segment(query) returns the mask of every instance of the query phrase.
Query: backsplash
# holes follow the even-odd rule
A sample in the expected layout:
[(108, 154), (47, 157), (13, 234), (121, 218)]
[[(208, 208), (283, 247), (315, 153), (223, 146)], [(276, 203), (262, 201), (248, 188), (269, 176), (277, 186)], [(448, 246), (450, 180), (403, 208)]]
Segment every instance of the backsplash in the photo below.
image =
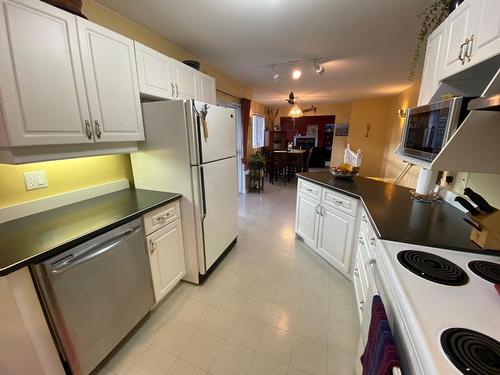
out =
[[(111, 155), (33, 163), (20, 165), (10, 165), (0, 164), (0, 208), (71, 191), (122, 179), (128, 179), (132, 185), (133, 181), (129, 154), (125, 155)], [(26, 191), (23, 172), (45, 170), (49, 187), (30, 191)]]

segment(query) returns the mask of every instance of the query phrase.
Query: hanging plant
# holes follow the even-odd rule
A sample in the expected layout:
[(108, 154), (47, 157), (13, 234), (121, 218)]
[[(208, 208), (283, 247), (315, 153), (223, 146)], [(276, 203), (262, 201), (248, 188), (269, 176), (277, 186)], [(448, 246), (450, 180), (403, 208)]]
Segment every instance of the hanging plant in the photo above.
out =
[(417, 65), (420, 59), (421, 51), (428, 37), (447, 17), (450, 13), (452, 4), (457, 2), (455, 0), (437, 0), (418, 15), (418, 19), (421, 20), (421, 25), (420, 30), (417, 36), (417, 41), (414, 53), (411, 62), (408, 80), (412, 80), (415, 78)]

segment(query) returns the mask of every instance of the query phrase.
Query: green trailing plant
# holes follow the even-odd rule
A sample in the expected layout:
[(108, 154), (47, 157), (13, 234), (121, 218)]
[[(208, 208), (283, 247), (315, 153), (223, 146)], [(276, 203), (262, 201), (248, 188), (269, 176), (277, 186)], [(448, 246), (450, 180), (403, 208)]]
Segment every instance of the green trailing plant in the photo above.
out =
[(258, 152), (257, 152), (250, 156), (249, 161), (249, 165), (250, 169), (259, 169), (263, 167), (265, 162), (265, 157), (262, 153)]
[(428, 37), (446, 18), (450, 12), (450, 6), (453, 0), (437, 0), (419, 14), (418, 13), (418, 18), (421, 22), (420, 30), (417, 36), (417, 41), (410, 68), (408, 79), (413, 80), (416, 74), (416, 69), (421, 56), (421, 51)]

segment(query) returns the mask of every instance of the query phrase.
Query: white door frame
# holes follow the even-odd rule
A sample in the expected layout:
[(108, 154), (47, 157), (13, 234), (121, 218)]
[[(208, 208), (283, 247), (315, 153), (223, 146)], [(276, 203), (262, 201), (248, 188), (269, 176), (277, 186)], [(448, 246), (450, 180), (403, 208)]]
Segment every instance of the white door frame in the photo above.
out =
[(220, 101), (216, 101), (218, 105), (234, 109), (235, 111), (236, 135), (236, 143), (237, 173), (237, 180), (238, 194), (245, 194), (246, 192), (245, 173), (244, 166), (242, 162), (243, 154), (243, 126), (241, 116), (241, 105), (236, 103)]

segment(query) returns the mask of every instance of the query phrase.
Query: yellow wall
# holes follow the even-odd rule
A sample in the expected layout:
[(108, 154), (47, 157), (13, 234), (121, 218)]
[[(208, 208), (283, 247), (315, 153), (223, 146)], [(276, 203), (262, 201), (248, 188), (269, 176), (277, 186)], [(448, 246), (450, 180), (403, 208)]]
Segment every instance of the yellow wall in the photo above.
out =
[[(11, 205), (62, 193), (68, 191), (80, 189), (113, 181), (126, 178), (132, 181), (132, 176), (129, 157), (128, 155), (110, 155), (108, 156), (101, 156), (36, 163), (20, 165), (6, 165), (0, 164), (0, 208)], [(45, 170), (48, 182), (48, 188), (26, 191), (24, 183), (23, 173), (29, 171), (35, 171), (38, 170)]]
[[(403, 129), (405, 118), (399, 119), (397, 116), (398, 109), (405, 109), (417, 106), (420, 83), (415, 84), (392, 99), (388, 120), (389, 127), (387, 135), (384, 158), (382, 164), (382, 177), (392, 180), (395, 180), (406, 164), (402, 162), (399, 158), (394, 155), (394, 151), (400, 143), (401, 135)], [(413, 167), (400, 184), (406, 186), (415, 188), (418, 180), (419, 168)]]

